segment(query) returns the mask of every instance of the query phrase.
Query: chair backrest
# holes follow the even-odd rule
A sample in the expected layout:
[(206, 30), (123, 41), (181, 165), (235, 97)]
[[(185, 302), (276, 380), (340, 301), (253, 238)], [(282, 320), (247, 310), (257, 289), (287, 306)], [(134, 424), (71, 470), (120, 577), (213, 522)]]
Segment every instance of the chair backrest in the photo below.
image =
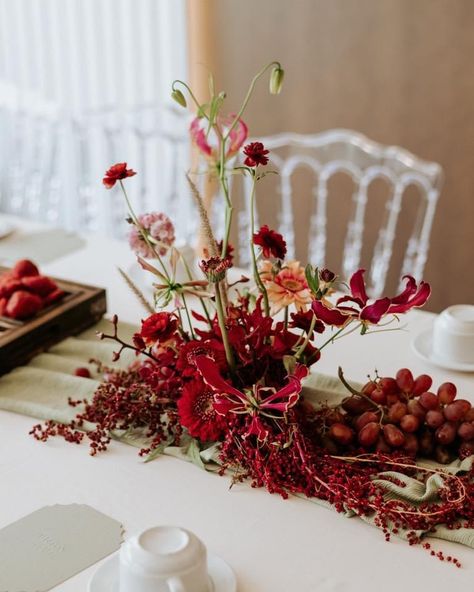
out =
[[(294, 204), (292, 178), (295, 172), (302, 167), (310, 170), (314, 176), (313, 194), (315, 201), (309, 223), (308, 258), (314, 265), (323, 266), (325, 262), (328, 231), (328, 181), (336, 174), (342, 172), (351, 176), (354, 186), (353, 203), (344, 243), (343, 272), (346, 278), (360, 266), (369, 186), (376, 179), (383, 179), (391, 191), (386, 201), (386, 214), (380, 225), (373, 253), (368, 280), (370, 293), (374, 297), (379, 296), (384, 289), (391, 260), (394, 241), (404, 193), (409, 186), (416, 186), (422, 198), (416, 219), (408, 241), (400, 276), (409, 273), (417, 279), (421, 278), (427, 257), (431, 228), (442, 181), (442, 169), (438, 164), (421, 160), (402, 148), (395, 146), (385, 146), (370, 140), (361, 134), (348, 130), (336, 129), (313, 135), (303, 135), (287, 133), (259, 139), (271, 152), (271, 167), (279, 172), (277, 183), (280, 199), (279, 229), (287, 241), (289, 258), (295, 256), (295, 224), (293, 208)], [(248, 250), (248, 211), (240, 213), (239, 236), (241, 262), (246, 263)], [(245, 204), (249, 204), (250, 180), (244, 180), (244, 190)]]

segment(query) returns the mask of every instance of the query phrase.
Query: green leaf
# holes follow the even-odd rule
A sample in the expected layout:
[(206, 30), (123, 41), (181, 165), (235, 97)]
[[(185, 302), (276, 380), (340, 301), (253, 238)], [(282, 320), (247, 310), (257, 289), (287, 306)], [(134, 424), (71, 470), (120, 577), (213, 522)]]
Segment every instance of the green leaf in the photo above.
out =
[(192, 439), (189, 444), (186, 452), (191, 462), (192, 462), (201, 469), (205, 469), (205, 465), (200, 455), (200, 449), (198, 441), (196, 439)]
[(173, 439), (174, 438), (168, 438), (168, 439), (160, 444), (149, 453), (146, 457), (144, 461), (146, 463), (147, 463), (162, 455), (163, 454), (165, 449), (172, 443)]
[(316, 267), (313, 273), (313, 269), (311, 264), (307, 264), (305, 268), (305, 276), (309, 287), (312, 292), (316, 295), (319, 289), (319, 280), (318, 271)]

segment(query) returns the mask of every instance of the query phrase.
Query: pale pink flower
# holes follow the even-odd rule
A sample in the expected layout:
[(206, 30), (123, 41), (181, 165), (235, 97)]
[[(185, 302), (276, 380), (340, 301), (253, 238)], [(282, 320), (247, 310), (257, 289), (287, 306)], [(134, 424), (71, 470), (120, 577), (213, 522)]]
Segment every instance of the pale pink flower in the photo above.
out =
[[(138, 216), (138, 221), (148, 234), (150, 241), (160, 256), (164, 256), (175, 241), (175, 235), (173, 223), (166, 214), (157, 212), (152, 212)], [(152, 258), (156, 256), (143, 237), (140, 229), (133, 225), (128, 236), (129, 244), (132, 249), (137, 255), (147, 258)]]
[(271, 261), (263, 261), (260, 270), (260, 275), (266, 289), (271, 306), (271, 313), (274, 314), (287, 306), (294, 305), (297, 310), (306, 310), (306, 306), (311, 303), (312, 299), (305, 277), (305, 271), (298, 261), (288, 261), (279, 272), (274, 273)]

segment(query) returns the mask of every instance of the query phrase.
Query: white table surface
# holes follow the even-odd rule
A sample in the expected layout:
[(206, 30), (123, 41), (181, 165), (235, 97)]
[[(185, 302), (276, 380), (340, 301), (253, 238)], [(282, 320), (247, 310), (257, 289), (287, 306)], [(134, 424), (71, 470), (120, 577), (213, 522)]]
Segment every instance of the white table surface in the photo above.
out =
[[(255, 490), (246, 485), (234, 486), (230, 491), (228, 478), (209, 474), (188, 463), (165, 457), (144, 465), (133, 447), (114, 443), (108, 452), (92, 459), (88, 454), (86, 445), (76, 446), (55, 438), (44, 445), (35, 441), (27, 434), (35, 420), (23, 416), (0, 411), (0, 528), (45, 505), (75, 503), (88, 504), (122, 522), (128, 534), (158, 524), (177, 524), (193, 530), (213, 552), (223, 557), (237, 573), (239, 592), (379, 592), (395, 592), (427, 589), (431, 592), (451, 590), (471, 590), (474, 574), (474, 551), (459, 545), (434, 541), (445, 553), (457, 556), (464, 565), (460, 570), (432, 558), (420, 548), (412, 548), (395, 537), (389, 545), (379, 530), (301, 499), (284, 500), (263, 490)], [(407, 365), (416, 373), (428, 372), (438, 384), (446, 380), (454, 381), (464, 398), (474, 398), (474, 375), (444, 371), (420, 361), (409, 348), (412, 337), (432, 322), (434, 315), (416, 310), (403, 318), (408, 324), (407, 330), (363, 336), (352, 335), (325, 349), (316, 369), (328, 374), (336, 374), (338, 365), (342, 365), (348, 377), (361, 381), (376, 367), (381, 374), (390, 374)], [(137, 321), (143, 314), (134, 297), (129, 294), (116, 269), (117, 264), (126, 269), (133, 261), (127, 245), (99, 237), (90, 237), (84, 249), (43, 266), (44, 273), (108, 288), (109, 311), (128, 321)], [(93, 566), (54, 589), (63, 592), (79, 592), (87, 589), (87, 583), (97, 566)]]

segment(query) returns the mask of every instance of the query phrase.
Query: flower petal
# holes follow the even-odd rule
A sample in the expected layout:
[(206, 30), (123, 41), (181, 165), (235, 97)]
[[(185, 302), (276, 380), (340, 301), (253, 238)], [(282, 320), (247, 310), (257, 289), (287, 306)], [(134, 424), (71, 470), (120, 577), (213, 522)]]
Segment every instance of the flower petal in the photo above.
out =
[(350, 318), (350, 315), (343, 314), (336, 308), (329, 308), (323, 305), (321, 301), (315, 300), (311, 305), (316, 317), (328, 325), (341, 326), (345, 324)]
[(380, 320), (387, 312), (389, 308), (391, 303), (390, 299), (386, 297), (375, 301), (374, 303), (365, 307), (362, 311), (360, 315), (360, 319), (367, 321), (376, 325)]
[(365, 287), (364, 277), (365, 269), (360, 269), (351, 276), (350, 283), (351, 292), (353, 297), (362, 301), (364, 305), (367, 303), (368, 298)]
[(235, 388), (221, 376), (218, 365), (210, 358), (206, 356), (197, 356), (195, 359), (195, 363), (201, 374), (205, 382), (220, 394), (236, 395), (237, 399), (245, 403), (247, 399), (246, 395)]
[(417, 290), (417, 285), (415, 279), (411, 276), (407, 275), (402, 279), (406, 279), (406, 285), (404, 290), (400, 294), (395, 297), (391, 299), (392, 304), (405, 304), (409, 299)]
[(406, 302), (401, 304), (397, 304), (390, 306), (388, 313), (403, 313), (415, 307), (420, 307), (424, 305), (428, 299), (431, 293), (431, 286), (427, 283), (422, 281), (419, 285), (418, 290), (414, 296)]

